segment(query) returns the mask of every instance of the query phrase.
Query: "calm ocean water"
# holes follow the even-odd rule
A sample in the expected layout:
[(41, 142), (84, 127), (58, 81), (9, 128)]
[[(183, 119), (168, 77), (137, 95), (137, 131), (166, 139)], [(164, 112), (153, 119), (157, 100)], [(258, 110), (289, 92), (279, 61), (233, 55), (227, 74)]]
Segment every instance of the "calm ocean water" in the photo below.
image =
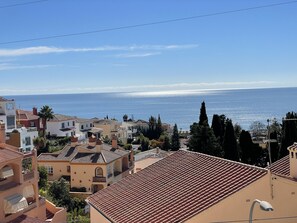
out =
[(202, 93), (194, 93), (190, 95), (162, 96), (135, 96), (118, 93), (99, 93), (77, 94), (43, 95), (11, 96), (5, 96), (5, 98), (15, 99), (17, 107), (26, 110), (31, 110), (35, 105), (38, 109), (44, 105), (48, 105), (53, 108), (54, 113), (77, 116), (83, 118), (91, 118), (95, 117), (102, 118), (107, 115), (111, 118), (115, 118), (121, 121), (124, 114), (135, 119), (142, 119), (147, 120), (152, 115), (157, 117), (160, 114), (162, 121), (168, 123), (172, 124), (176, 123), (181, 130), (188, 130), (191, 124), (198, 121), (200, 110), (201, 102), (205, 100), (209, 123), (211, 124), (212, 114), (224, 114), (234, 122), (240, 124), (244, 129), (248, 130), (250, 125), (253, 121), (260, 121), (266, 124), (266, 119), (276, 118), (279, 122), (288, 111), (297, 111), (297, 88), (277, 88), (274, 89), (227, 90), (209, 91)]

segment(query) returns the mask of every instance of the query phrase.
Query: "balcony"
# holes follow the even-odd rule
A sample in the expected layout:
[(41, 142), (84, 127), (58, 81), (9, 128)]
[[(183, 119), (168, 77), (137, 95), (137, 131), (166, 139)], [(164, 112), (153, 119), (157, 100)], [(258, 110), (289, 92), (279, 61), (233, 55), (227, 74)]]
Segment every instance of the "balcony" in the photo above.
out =
[(93, 182), (104, 182), (105, 184), (106, 181), (106, 177), (101, 176), (99, 177), (100, 176), (97, 176), (93, 177)]
[(28, 172), (23, 174), (23, 177), (24, 181), (27, 181), (34, 178), (34, 171), (30, 171)]

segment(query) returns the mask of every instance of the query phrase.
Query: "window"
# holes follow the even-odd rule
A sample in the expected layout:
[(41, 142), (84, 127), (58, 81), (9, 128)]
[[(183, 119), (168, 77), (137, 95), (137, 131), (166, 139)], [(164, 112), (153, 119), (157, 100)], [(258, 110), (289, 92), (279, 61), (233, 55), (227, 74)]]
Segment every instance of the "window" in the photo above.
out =
[(67, 172), (70, 172), (71, 169), (70, 166), (67, 166)]
[(69, 127), (69, 122), (67, 124)]
[(31, 137), (25, 137), (25, 144), (26, 146), (31, 145)]
[(8, 129), (12, 129), (15, 128), (15, 116), (7, 116), (7, 127)]
[(103, 171), (101, 167), (97, 167), (95, 171), (95, 175), (98, 176), (103, 176)]
[(45, 166), (45, 170), (46, 169), (48, 174), (51, 175), (53, 175), (53, 167), (51, 166)]
[(294, 153), (292, 151), (291, 153), (291, 158), (295, 157), (294, 156)]
[(75, 121), (72, 122), (73, 126), (75, 126)]
[(62, 127), (61, 126), (62, 129), (65, 128), (65, 123), (61, 123), (63, 124), (61, 125)]
[(30, 127), (35, 127), (35, 122), (33, 121), (30, 122)]
[(90, 123), (90, 127), (93, 127), (92, 124), (93, 123)]
[(84, 129), (84, 127), (85, 126), (81, 125), (81, 129)]

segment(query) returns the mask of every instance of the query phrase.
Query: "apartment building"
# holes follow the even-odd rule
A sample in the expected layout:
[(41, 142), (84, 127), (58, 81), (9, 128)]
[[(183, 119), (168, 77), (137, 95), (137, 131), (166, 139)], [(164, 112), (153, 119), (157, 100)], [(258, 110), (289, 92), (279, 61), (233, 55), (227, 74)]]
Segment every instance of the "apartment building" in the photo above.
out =
[(43, 222), (62, 223), (66, 222), (66, 210), (63, 208), (59, 208), (54, 205), (38, 194), (38, 183), (39, 177), (37, 169), (37, 162), (36, 151), (34, 150), (25, 154), (18, 151), (18, 148), (5, 143), (5, 124), (0, 121), (0, 223), (16, 223), (20, 222), (25, 223), (39, 223)]

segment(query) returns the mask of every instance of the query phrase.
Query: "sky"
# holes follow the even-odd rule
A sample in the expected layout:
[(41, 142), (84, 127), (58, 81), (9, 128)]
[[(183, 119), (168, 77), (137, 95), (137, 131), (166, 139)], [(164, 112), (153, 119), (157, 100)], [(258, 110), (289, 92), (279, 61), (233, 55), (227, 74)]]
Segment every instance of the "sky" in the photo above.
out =
[[(42, 0), (0, 0), (0, 95), (57, 94), (66, 93), (113, 92), (138, 92), (142, 94), (163, 94), (191, 92), (209, 89), (264, 88), (277, 87), (297, 87), (297, 68), (296, 64), (297, 52), (297, 1), (281, 0), (148, 0)], [(41, 38), (65, 35), (59, 38)], [(86, 33), (79, 35), (68, 35), (68, 34)]]

